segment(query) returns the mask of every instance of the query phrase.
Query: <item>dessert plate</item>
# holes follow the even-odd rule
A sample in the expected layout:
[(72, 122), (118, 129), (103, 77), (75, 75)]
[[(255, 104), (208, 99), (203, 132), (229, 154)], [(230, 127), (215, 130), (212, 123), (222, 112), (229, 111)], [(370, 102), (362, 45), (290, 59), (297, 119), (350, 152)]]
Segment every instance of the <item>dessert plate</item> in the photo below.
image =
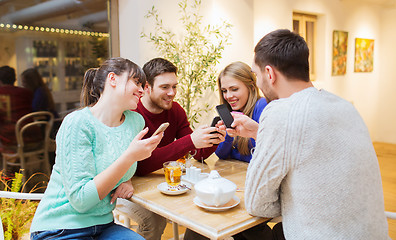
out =
[(209, 206), (200, 201), (198, 197), (195, 197), (193, 200), (193, 201), (196, 205), (209, 211), (224, 211), (232, 208), (236, 206), (240, 203), (240, 199), (235, 195), (229, 202), (224, 205), (217, 207), (213, 206)]
[(184, 193), (191, 189), (191, 184), (187, 182), (181, 181), (181, 183), (178, 187), (174, 188), (170, 188), (166, 182), (163, 182), (158, 185), (157, 184), (157, 189), (163, 193), (169, 195), (179, 195)]

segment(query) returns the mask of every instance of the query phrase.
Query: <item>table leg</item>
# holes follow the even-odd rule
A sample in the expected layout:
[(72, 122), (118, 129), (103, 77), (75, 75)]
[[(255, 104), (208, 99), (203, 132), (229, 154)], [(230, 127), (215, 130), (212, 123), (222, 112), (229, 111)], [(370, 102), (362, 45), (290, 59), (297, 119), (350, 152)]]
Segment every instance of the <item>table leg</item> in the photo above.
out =
[(180, 240), (179, 239), (178, 224), (172, 221), (173, 231), (174, 238), (172, 239), (176, 240)]

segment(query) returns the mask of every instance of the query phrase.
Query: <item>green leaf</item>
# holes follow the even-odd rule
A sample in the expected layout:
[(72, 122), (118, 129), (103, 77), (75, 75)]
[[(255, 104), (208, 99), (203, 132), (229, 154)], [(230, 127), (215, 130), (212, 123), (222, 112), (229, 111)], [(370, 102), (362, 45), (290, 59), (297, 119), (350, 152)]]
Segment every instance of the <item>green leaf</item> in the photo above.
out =
[(188, 119), (192, 125), (197, 122), (202, 111), (210, 111), (213, 107), (214, 103), (207, 103), (203, 98), (203, 94), (207, 88), (214, 92), (217, 77), (216, 66), (221, 58), (226, 45), (229, 45), (229, 41), (231, 37), (230, 32), (232, 25), (224, 21), (219, 25), (214, 26), (210, 25), (202, 26), (202, 20), (203, 16), (200, 14), (201, 0), (180, 0), (178, 3), (180, 18), (183, 29), (178, 29), (177, 33), (173, 32), (167, 28), (160, 17), (154, 5), (145, 17), (154, 21), (155, 31), (148, 34), (143, 31), (140, 36), (152, 44), (160, 56), (165, 58), (172, 62), (178, 67), (179, 87), (179, 91), (175, 99), (185, 109)]

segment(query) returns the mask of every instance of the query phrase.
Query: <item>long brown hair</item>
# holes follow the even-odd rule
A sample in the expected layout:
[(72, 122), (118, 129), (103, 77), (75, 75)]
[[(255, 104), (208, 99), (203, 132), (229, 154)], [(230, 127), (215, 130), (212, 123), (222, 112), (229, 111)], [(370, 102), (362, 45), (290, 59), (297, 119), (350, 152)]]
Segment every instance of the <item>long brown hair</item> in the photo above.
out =
[[(249, 94), (247, 102), (242, 112), (246, 115), (252, 118), (254, 108), (257, 101), (261, 98), (259, 94), (259, 90), (256, 83), (256, 77), (252, 72), (250, 66), (242, 62), (233, 62), (224, 68), (219, 75), (217, 80), (218, 84), (220, 98), (221, 104), (227, 104), (230, 109), (232, 109), (228, 103), (224, 98), (223, 94), (221, 90), (221, 79), (226, 76), (231, 77), (244, 83), (249, 90)], [(234, 140), (233, 145), (237, 144), (238, 150), (242, 155), (247, 155), (251, 154), (249, 147), (251, 144), (250, 138), (236, 137)]]
[(41, 110), (46, 110), (51, 112), (55, 112), (55, 106), (53, 98), (51, 92), (47, 86), (44, 82), (42, 77), (38, 71), (34, 68), (30, 68), (26, 70), (21, 74), (22, 78), (22, 86), (30, 90), (34, 93), (38, 88), (41, 88), (44, 92), (46, 96), (48, 105), (48, 109), (38, 109)]
[(89, 106), (93, 106), (99, 100), (100, 96), (103, 92), (108, 74), (112, 72), (117, 75), (121, 75), (125, 72), (128, 72), (128, 79), (133, 78), (137, 78), (143, 87), (145, 85), (146, 79), (145, 75), (143, 71), (138, 65), (127, 59), (118, 57), (106, 60), (99, 68), (90, 68), (85, 72), (83, 86), (80, 99), (80, 103), (82, 107)]

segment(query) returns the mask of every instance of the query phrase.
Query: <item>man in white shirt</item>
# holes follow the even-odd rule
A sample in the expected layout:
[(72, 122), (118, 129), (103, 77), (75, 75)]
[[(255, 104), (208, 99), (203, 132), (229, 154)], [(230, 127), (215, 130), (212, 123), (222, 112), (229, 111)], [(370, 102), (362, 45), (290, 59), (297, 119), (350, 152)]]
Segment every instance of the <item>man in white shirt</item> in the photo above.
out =
[(256, 138), (256, 147), (248, 169), (245, 187), (245, 203), (247, 211), (254, 216), (267, 217), (282, 216), (284, 236), (289, 239), (389, 239), (387, 223), (384, 211), (384, 204), (381, 180), (377, 158), (366, 126), (356, 109), (347, 101), (324, 90), (317, 90), (310, 81), (308, 60), (309, 50), (303, 38), (287, 30), (276, 30), (263, 37), (255, 47), (255, 54), (252, 70), (257, 76), (257, 82), (259, 87), (270, 102), (264, 110), (258, 123), (241, 114), (234, 113), (233, 129), (226, 129), (231, 136), (237, 135)]

